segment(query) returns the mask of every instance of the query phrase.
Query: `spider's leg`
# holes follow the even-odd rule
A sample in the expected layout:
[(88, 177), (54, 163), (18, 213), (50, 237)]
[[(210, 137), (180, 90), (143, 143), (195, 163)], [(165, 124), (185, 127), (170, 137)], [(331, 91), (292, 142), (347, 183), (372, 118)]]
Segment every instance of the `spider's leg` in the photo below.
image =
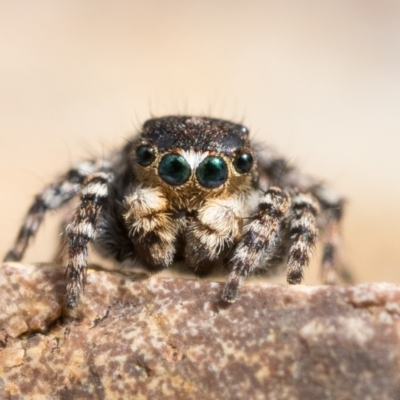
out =
[(52, 184), (37, 195), (26, 216), (23, 224), (19, 232), (12, 248), (5, 257), (4, 261), (20, 261), (22, 258), (31, 238), (35, 235), (40, 226), (46, 212), (50, 210), (56, 210), (73, 198), (79, 191), (85, 177), (95, 169), (94, 163), (87, 162), (71, 169), (55, 183)]
[(334, 284), (336, 281), (336, 257), (337, 249), (340, 237), (339, 228), (339, 218), (337, 214), (336, 210), (328, 210), (327, 222), (326, 223), (323, 235), (323, 245), (322, 268), (322, 280), (324, 284)]
[(277, 273), (279, 268), (283, 265), (286, 259), (289, 250), (290, 244), (290, 233), (288, 229), (288, 223), (287, 218), (283, 218), (280, 222), (279, 227), (276, 233), (273, 245), (269, 246), (267, 250), (263, 256), (263, 260), (260, 269), (260, 273), (266, 273), (269, 275), (273, 275)]
[(243, 221), (242, 217), (243, 207), (242, 201), (237, 197), (225, 199), (214, 199), (207, 201), (205, 205), (199, 209), (196, 216), (189, 226), (186, 233), (185, 260), (189, 267), (198, 275), (204, 275), (210, 272), (213, 268), (224, 256), (240, 238), (241, 234)]
[(126, 212), (123, 216), (127, 227), (129, 231), (129, 237), (134, 246), (135, 252), (139, 259), (145, 263), (150, 270), (159, 271), (170, 266), (174, 259), (176, 252), (176, 240), (179, 229), (179, 222), (175, 221), (169, 209), (167, 200), (159, 188), (146, 188), (138, 187), (131, 196), (127, 196), (124, 200), (124, 204)]
[(249, 224), (245, 226), (243, 236), (234, 253), (230, 261), (231, 271), (224, 288), (222, 299), (228, 302), (235, 302), (239, 295), (240, 288), (245, 278), (253, 273), (261, 264), (265, 250), (274, 243), (280, 222), (284, 217), (290, 203), (288, 196), (280, 188), (273, 187), (268, 190), (261, 200), (256, 211), (252, 216), (252, 220)]
[(111, 178), (109, 173), (100, 172), (91, 175), (87, 177), (82, 186), (81, 195), (81, 202), (75, 213), (73, 220), (66, 229), (67, 244), (66, 267), (65, 277), (67, 286), (66, 295), (66, 306), (69, 308), (75, 308), (78, 303), (83, 287), (86, 274), (88, 250), (88, 243), (94, 239), (96, 235), (96, 228), (100, 213), (108, 196), (108, 184)]
[(289, 251), (289, 255), (287, 263), (287, 281), (291, 284), (299, 284), (303, 278), (303, 272), (309, 261), (313, 247), (314, 247), (318, 237), (318, 231), (316, 217), (319, 211), (318, 204), (311, 195), (305, 194), (297, 194), (292, 198), (291, 212), (289, 218), (289, 229), (293, 243)]
[[(292, 165), (287, 160), (268, 148), (264, 152), (259, 154), (258, 160), (259, 166), (258, 186), (265, 191), (270, 185), (275, 185), (283, 188), (291, 193), (310, 193), (318, 202), (321, 210), (318, 219), (324, 232), (322, 236), (323, 246), (322, 275), (322, 279), (324, 283), (334, 283), (337, 272), (341, 279), (347, 282), (352, 282), (353, 280), (351, 272), (338, 256), (338, 251), (341, 247), (340, 222), (343, 211), (344, 200), (331, 191), (324, 185), (309, 176), (302, 174), (299, 169)], [(290, 264), (292, 265), (293, 271), (300, 267), (302, 275), (302, 268), (300, 264), (306, 265), (308, 261), (309, 251), (305, 251), (307, 260), (301, 261), (300, 248), (302, 241), (307, 247), (306, 240), (301, 239), (296, 252), (292, 246), (291, 254), (292, 256)], [(294, 284), (300, 281), (301, 277), (294, 277), (297, 272), (287, 272), (293, 274)], [(307, 246), (312, 247), (313, 243), (310, 242)], [(299, 258), (298, 262), (294, 261), (297, 256)], [(315, 215), (309, 217), (315, 220)]]
[(340, 222), (343, 212), (343, 199), (334, 204), (330, 205), (327, 209), (322, 211), (326, 216), (324, 227), (324, 231), (322, 239), (323, 245), (322, 268), (321, 267), (322, 277), (323, 284), (334, 284), (338, 275), (344, 282), (350, 283), (354, 282), (353, 276), (347, 266), (343, 261), (339, 251), (342, 247), (340, 228)]
[(290, 189), (294, 187), (298, 188), (303, 191), (303, 187), (308, 185), (310, 181), (307, 177), (300, 173), (300, 172), (296, 167), (291, 164), (289, 160), (267, 147), (263, 151), (257, 152), (258, 172), (254, 178), (255, 180), (254, 185), (265, 191), (272, 186), (276, 186), (281, 188)]

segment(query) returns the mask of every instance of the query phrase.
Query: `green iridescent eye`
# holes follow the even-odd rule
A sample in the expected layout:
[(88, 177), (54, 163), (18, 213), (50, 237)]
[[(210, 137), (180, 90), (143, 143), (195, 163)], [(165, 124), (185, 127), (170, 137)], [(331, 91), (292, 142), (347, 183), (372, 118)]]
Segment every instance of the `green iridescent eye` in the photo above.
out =
[(145, 167), (150, 165), (155, 159), (155, 152), (153, 147), (149, 145), (140, 145), (136, 150), (136, 156), (138, 164)]
[(221, 157), (213, 156), (209, 156), (204, 159), (199, 165), (196, 171), (196, 175), (198, 180), (202, 186), (210, 188), (215, 188), (223, 184), (227, 180), (228, 174), (228, 170), (227, 166), (225, 162)]
[(191, 174), (191, 170), (190, 166), (184, 157), (180, 155), (176, 154), (166, 154), (162, 159), (159, 165), (159, 174), (164, 181), (172, 185), (180, 185), (186, 182), (189, 178)]
[(239, 155), (234, 159), (233, 164), (237, 172), (242, 173), (246, 173), (250, 171), (253, 165), (254, 160), (252, 155), (248, 153), (243, 153)]

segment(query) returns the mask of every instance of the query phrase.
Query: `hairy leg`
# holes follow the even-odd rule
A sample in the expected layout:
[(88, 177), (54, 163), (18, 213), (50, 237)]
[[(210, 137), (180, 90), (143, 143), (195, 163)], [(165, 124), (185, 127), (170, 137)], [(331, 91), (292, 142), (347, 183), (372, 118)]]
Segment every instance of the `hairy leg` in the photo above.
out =
[(332, 284), (336, 283), (337, 278), (341, 278), (342, 281), (349, 283), (353, 283), (354, 281), (353, 277), (346, 264), (344, 263), (340, 254), (340, 250), (342, 250), (342, 238), (340, 232), (340, 221), (342, 216), (343, 208), (342, 202), (341, 202), (323, 211), (326, 216), (326, 221), (324, 225), (324, 230), (322, 238), (323, 248), (322, 264), (321, 266), (322, 282), (325, 284)]
[(259, 157), (260, 177), (260, 185), (264, 190), (270, 185), (276, 185), (292, 192), (310, 193), (319, 202), (322, 229), (324, 233), (322, 236), (323, 245), (322, 274), (322, 281), (326, 284), (330, 284), (335, 283), (337, 272), (345, 282), (352, 282), (353, 280), (351, 273), (345, 264), (339, 259), (338, 254), (341, 247), (340, 222), (343, 212), (344, 200), (332, 191), (328, 189), (325, 185), (303, 174), (286, 159), (277, 154), (270, 149), (266, 149)]
[(70, 170), (55, 183), (52, 184), (36, 196), (34, 201), (29, 210), (12, 248), (5, 257), (4, 261), (20, 261), (23, 256), (31, 238), (35, 235), (40, 226), (46, 212), (50, 210), (56, 210), (73, 198), (78, 193), (85, 178), (97, 168), (92, 162), (86, 162)]
[(312, 250), (318, 238), (318, 232), (316, 219), (319, 209), (317, 202), (313, 197), (307, 194), (298, 194), (292, 198), (291, 212), (289, 218), (289, 228), (293, 243), (289, 251), (289, 255), (287, 263), (287, 280), (289, 284), (300, 284), (303, 278), (304, 269), (308, 264)]
[(251, 217), (252, 221), (245, 226), (243, 236), (230, 261), (231, 271), (224, 288), (222, 299), (228, 302), (235, 302), (239, 295), (240, 288), (245, 278), (253, 273), (261, 264), (263, 260), (263, 256), (268, 247), (274, 243), (280, 222), (284, 217), (290, 203), (288, 196), (281, 189), (273, 187), (268, 190), (261, 200), (256, 211)]
[(111, 178), (110, 174), (99, 172), (87, 177), (82, 186), (81, 195), (81, 202), (75, 213), (73, 220), (66, 228), (67, 245), (66, 266), (66, 270), (65, 277), (67, 285), (66, 296), (66, 306), (69, 308), (75, 308), (79, 301), (83, 288), (86, 275), (88, 250), (88, 243), (95, 238), (98, 219), (108, 195), (108, 184)]
[(289, 250), (291, 244), (290, 233), (288, 229), (288, 223), (287, 218), (283, 218), (280, 222), (278, 229), (275, 235), (275, 238), (272, 245), (268, 247), (263, 257), (259, 272), (262, 274), (266, 274), (272, 276), (277, 274), (279, 268), (284, 266)]

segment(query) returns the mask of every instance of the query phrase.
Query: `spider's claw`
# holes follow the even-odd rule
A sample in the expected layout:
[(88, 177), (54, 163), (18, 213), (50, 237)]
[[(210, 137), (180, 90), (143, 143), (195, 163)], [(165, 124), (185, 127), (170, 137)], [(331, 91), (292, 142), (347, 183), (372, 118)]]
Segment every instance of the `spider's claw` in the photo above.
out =
[(299, 268), (297, 269), (295, 269), (288, 272), (287, 277), (287, 282), (292, 285), (300, 284), (303, 278), (303, 274), (301, 269)]
[(4, 262), (16, 262), (21, 260), (21, 257), (16, 254), (13, 250), (12, 250), (8, 252), (4, 259)]
[(64, 303), (66, 308), (69, 309), (75, 309), (78, 304), (80, 300), (80, 291), (77, 287), (72, 285), (68, 285), (67, 288), (67, 294), (66, 294)]
[(79, 300), (76, 299), (71, 296), (67, 296), (65, 302), (65, 304), (66, 308), (71, 310), (76, 308), (76, 306)]
[(232, 272), (229, 276), (229, 277), (224, 287), (224, 289), (222, 295), (222, 300), (229, 303), (233, 303), (237, 301), (239, 297), (240, 290), (240, 286), (241, 288), (244, 279), (234, 272)]

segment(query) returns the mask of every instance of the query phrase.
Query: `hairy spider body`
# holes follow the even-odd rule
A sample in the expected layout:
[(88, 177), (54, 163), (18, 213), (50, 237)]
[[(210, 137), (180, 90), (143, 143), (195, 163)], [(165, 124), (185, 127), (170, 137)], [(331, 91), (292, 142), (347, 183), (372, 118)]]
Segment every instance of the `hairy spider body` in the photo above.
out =
[(230, 270), (222, 296), (223, 300), (233, 303), (238, 298), (240, 287), (248, 275), (272, 269), (287, 256), (287, 281), (292, 284), (300, 283), (306, 266), (318, 237), (318, 230), (322, 228), (324, 245), (322, 265), (324, 283), (333, 283), (335, 279), (336, 251), (339, 240), (339, 223), (342, 213), (343, 201), (314, 180), (303, 175), (283, 158), (268, 149), (261, 153), (250, 142), (248, 129), (244, 126), (220, 119), (184, 116), (168, 116), (147, 121), (139, 135), (101, 161), (89, 161), (75, 167), (36, 196), (13, 247), (6, 256), (6, 260), (21, 260), (30, 239), (36, 232), (46, 212), (58, 209), (80, 194), (80, 204), (65, 230), (66, 244), (66, 280), (67, 284), (66, 305), (72, 308), (78, 304), (85, 281), (89, 243), (93, 243), (96, 250), (105, 256), (126, 264), (134, 263), (138, 259), (150, 270), (156, 272), (168, 267), (177, 259), (182, 259), (198, 275), (205, 275), (222, 263)]

